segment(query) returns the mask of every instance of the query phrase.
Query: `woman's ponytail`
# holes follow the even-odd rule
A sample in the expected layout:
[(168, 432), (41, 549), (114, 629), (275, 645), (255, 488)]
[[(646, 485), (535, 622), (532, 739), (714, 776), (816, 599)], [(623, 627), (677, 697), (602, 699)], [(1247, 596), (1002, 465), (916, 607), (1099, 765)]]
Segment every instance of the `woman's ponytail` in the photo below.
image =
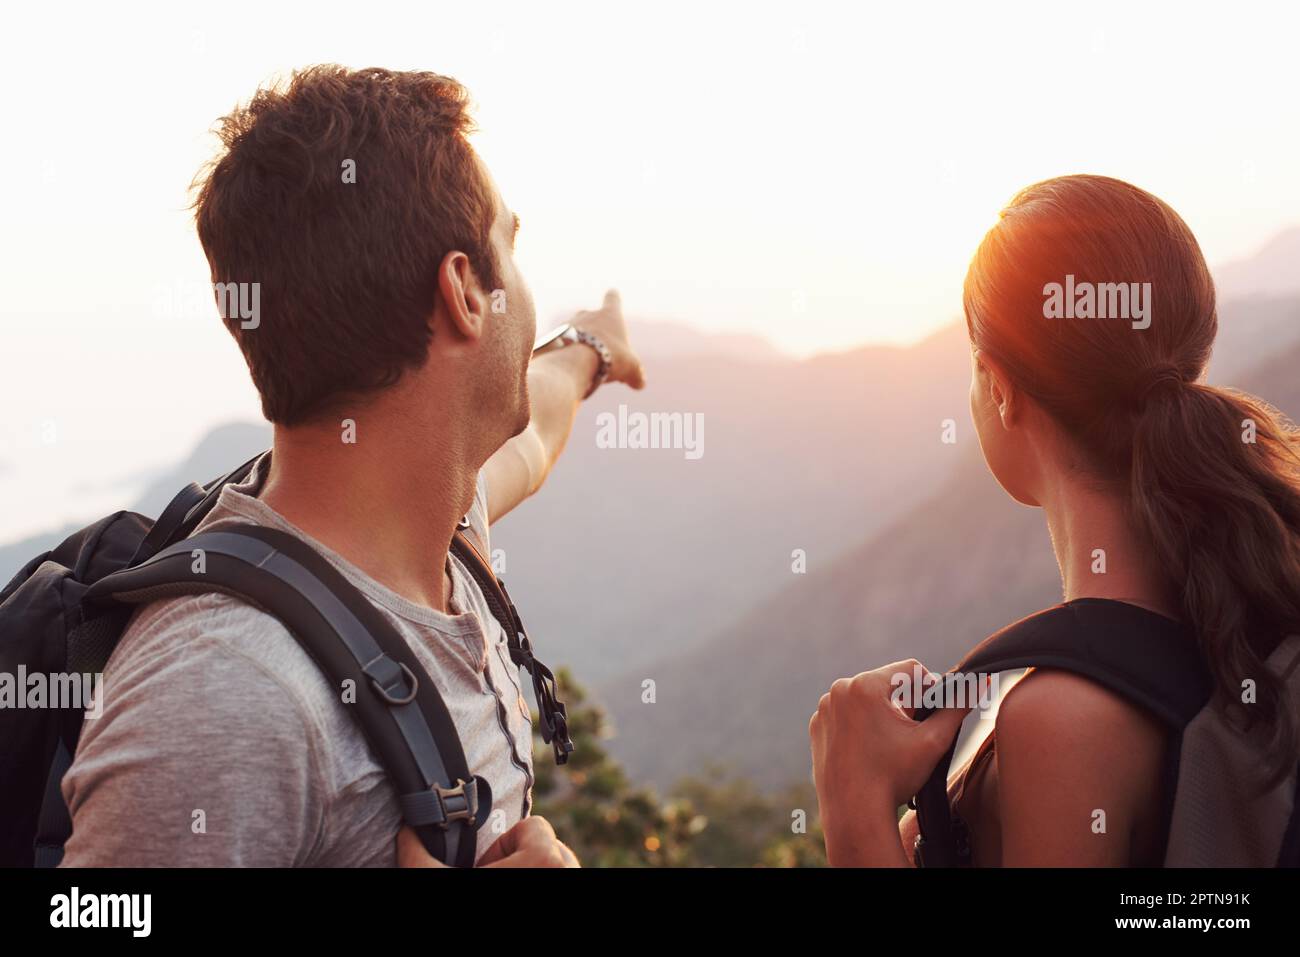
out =
[(1281, 637), (1300, 632), (1300, 439), (1274, 410), (1249, 395), (1201, 384), (1181, 381), (1151, 391), (1133, 412), (1130, 505), (1133, 521), (1150, 543), (1160, 566), (1180, 595), (1185, 619), (1195, 631), (1222, 701), (1238, 709), (1247, 726), (1260, 720), (1269, 731), (1268, 754), (1278, 756), (1278, 765), (1268, 769), (1272, 783), (1292, 765), (1298, 736), (1279, 680), (1264, 664)]

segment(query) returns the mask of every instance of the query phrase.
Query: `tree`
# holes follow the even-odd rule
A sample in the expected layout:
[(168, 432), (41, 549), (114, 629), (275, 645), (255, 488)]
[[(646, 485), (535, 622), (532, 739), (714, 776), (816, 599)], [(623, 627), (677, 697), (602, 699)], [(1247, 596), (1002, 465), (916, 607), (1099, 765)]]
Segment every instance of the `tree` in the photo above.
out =
[[(568, 706), (569, 731), (576, 747), (565, 766), (556, 767), (549, 747), (535, 734), (534, 812), (550, 820), (561, 839), (573, 849), (585, 866), (822, 866), (825, 862), (820, 828), (815, 824), (815, 799), (810, 786), (792, 787), (774, 799), (761, 794), (747, 779), (728, 779), (721, 769), (683, 780), (663, 799), (651, 788), (632, 784), (620, 764), (610, 756), (603, 743), (612, 735), (604, 709), (588, 701), (586, 692), (565, 669), (556, 677)], [(806, 825), (806, 834), (798, 831), (800, 822)]]

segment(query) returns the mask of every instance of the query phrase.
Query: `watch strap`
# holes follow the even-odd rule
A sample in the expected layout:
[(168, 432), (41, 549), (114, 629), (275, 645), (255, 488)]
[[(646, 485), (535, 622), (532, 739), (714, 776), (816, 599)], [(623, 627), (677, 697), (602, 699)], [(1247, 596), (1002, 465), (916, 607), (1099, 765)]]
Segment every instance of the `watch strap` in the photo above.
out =
[(583, 397), (585, 399), (591, 396), (607, 378), (613, 361), (612, 354), (604, 342), (594, 335), (584, 330), (574, 328), (574, 335), (575, 340), (588, 346), (596, 352), (599, 360), (598, 367), (588, 390)]

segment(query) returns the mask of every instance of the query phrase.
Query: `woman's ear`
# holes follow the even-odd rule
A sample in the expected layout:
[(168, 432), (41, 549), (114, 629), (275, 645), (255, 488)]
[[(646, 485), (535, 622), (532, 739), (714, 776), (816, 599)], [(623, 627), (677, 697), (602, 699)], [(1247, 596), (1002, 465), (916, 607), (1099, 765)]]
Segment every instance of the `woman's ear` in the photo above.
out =
[(1018, 391), (1002, 365), (986, 353), (976, 350), (975, 357), (978, 379), (982, 388), (987, 390), (987, 395), (993, 407), (996, 408), (1004, 429), (1010, 430), (1017, 424), (1020, 412), (1020, 400)]
[(488, 296), (482, 288), (466, 254), (453, 250), (444, 257), (438, 268), (439, 301), (435, 306), (434, 324), (441, 322), (450, 327), (456, 339), (476, 340), (482, 335), (487, 317)]

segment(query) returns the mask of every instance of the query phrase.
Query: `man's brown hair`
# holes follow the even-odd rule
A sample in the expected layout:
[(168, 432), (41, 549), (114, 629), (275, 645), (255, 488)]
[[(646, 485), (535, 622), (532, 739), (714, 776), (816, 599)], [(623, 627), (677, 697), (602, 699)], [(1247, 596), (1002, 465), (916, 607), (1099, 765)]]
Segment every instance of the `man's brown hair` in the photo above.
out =
[(429, 72), (401, 72), (322, 65), (295, 72), (286, 85), (263, 88), (247, 103), (219, 121), (224, 150), (201, 174), (195, 208), (198, 233), (210, 265), (213, 284), (257, 283), (259, 312), (255, 324), (224, 308), (222, 317), (240, 345), (269, 421), (294, 426), (325, 412), (335, 400), (392, 385), (406, 369), (420, 366), (427, 355), (439, 264), (449, 251), (464, 251), (479, 279), (493, 289), (500, 284), (489, 238), (496, 212), (492, 192), (466, 138), (473, 128), (466, 90), (455, 80)]

